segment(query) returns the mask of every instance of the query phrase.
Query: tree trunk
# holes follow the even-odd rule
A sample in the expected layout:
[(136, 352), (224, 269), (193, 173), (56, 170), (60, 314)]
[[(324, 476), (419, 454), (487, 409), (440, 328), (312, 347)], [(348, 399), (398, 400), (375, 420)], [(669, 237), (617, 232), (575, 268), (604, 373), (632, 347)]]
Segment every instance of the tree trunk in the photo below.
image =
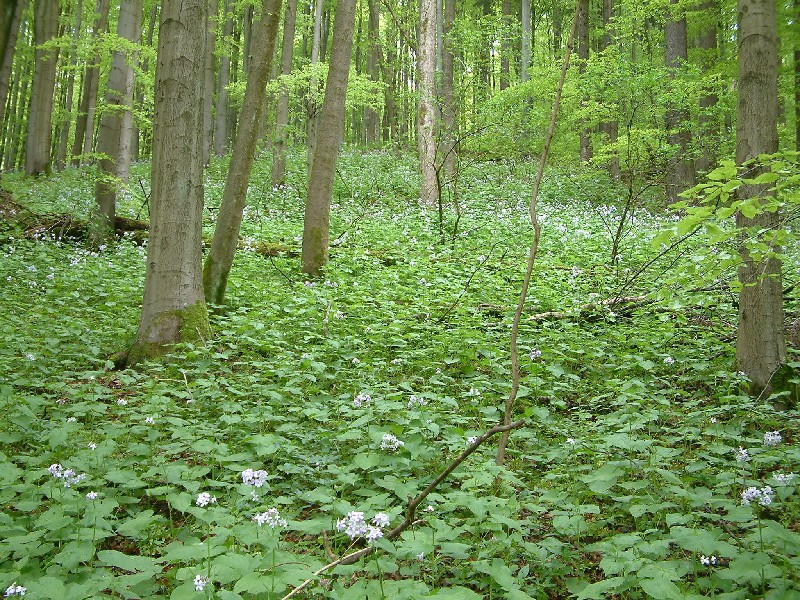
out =
[(22, 152), (22, 124), (24, 123), (25, 101), (30, 83), (30, 78), (22, 75), (23, 61), (18, 61), (14, 69), (14, 75), (11, 100), (8, 114), (6, 136), (6, 150), (4, 158), (4, 170), (9, 171), (17, 169), (18, 157)]
[[(147, 48), (151, 48), (153, 44), (155, 26), (158, 20), (158, 4), (154, 2), (150, 9), (150, 13), (148, 17), (148, 27), (146, 37), (144, 43)], [(142, 132), (135, 126), (133, 137), (133, 146), (132, 155), (135, 159), (139, 157), (142, 152)], [(136, 96), (135, 105), (140, 108), (144, 106), (144, 86), (140, 84)], [(141, 73), (149, 73), (149, 59), (146, 53), (141, 64)], [(145, 155), (149, 154), (150, 145), (148, 142), (145, 149)]]
[(436, 160), (436, 129), (437, 115), (435, 82), (436, 16), (436, 0), (420, 0), (420, 12), (419, 41), (417, 51), (417, 82), (419, 95), (416, 126), (417, 130), (417, 146), (421, 179), (420, 199), (425, 206), (437, 206), (439, 201), (439, 190)]
[(328, 261), (330, 208), (336, 163), (344, 129), (345, 103), (354, 32), (356, 0), (338, 0), (336, 8), (331, 55), (312, 168), (310, 175), (307, 199), (305, 209), (302, 251), (302, 272), (317, 275)]
[[(217, 96), (214, 132), (214, 151), (216, 156), (220, 157), (225, 155), (228, 147), (228, 125), (229, 117), (228, 86), (230, 82), (231, 68), (231, 57), (227, 50), (219, 59), (219, 70), (217, 80)], [(233, 32), (233, 22), (230, 12), (230, 0), (224, 0), (222, 7), (223, 29), (223, 47), (227, 48), (230, 43), (230, 39)]]
[[(308, 109), (307, 136), (307, 145), (308, 149), (307, 166), (308, 177), (310, 181), (313, 160), (316, 148), (316, 140), (318, 121), (318, 109), (316, 99), (318, 83), (315, 78), (311, 78), (310, 85), (310, 97)], [(320, 62), (322, 21), (324, 0), (316, 0), (315, 4), (310, 62), (313, 64)]]
[(0, 54), (0, 90), (0, 127), (2, 127), (8, 95), (13, 61), (22, 15), (27, 0), (7, 0), (0, 8)]
[[(700, 172), (706, 172), (712, 169), (716, 161), (720, 137), (718, 119), (714, 113), (718, 102), (718, 95), (712, 88), (699, 99), (700, 116), (698, 120), (700, 152), (696, 162), (696, 169)], [(718, 60), (717, 43), (717, 31), (719, 19), (719, 0), (706, 0), (699, 10), (705, 23), (699, 34), (698, 45), (701, 52), (700, 67), (705, 74), (711, 72)]]
[(215, 54), (216, 46), (216, 29), (219, 10), (219, 0), (209, 0), (209, 16), (208, 20), (204, 80), (204, 88), (203, 129), (204, 133), (203, 150), (203, 164), (208, 166), (211, 156), (211, 150), (213, 142), (214, 124), (213, 105), (216, 64), (217, 63)]
[[(614, 10), (614, 0), (602, 0), (602, 22), (604, 30), (601, 49), (604, 50), (610, 46), (613, 40), (612, 30), (612, 22)], [(608, 144), (616, 144), (618, 137), (618, 121), (614, 119), (602, 122), (599, 124), (599, 131), (606, 136)], [(610, 176), (615, 180), (620, 179), (620, 163), (618, 154), (614, 151), (607, 166)]]
[(63, 170), (66, 163), (71, 130), (70, 124), (74, 117), (73, 113), (75, 80), (75, 73), (77, 69), (78, 58), (77, 51), (80, 41), (82, 18), (82, 0), (77, 0), (76, 4), (72, 43), (70, 47), (69, 62), (70, 68), (66, 86), (67, 87), (66, 98), (64, 108), (64, 115), (60, 133), (60, 137), (56, 161), (57, 170)]
[[(286, 150), (288, 139), (289, 111), (289, 90), (282, 82), (278, 99), (276, 114), (276, 134), (273, 152), (272, 183), (273, 187), (285, 184), (286, 174)], [(293, 67), (294, 39), (296, 27), (297, 0), (287, 0), (285, 8), (281, 61), (281, 75), (287, 77), (291, 74)]]
[[(380, 69), (382, 53), (380, 35), (380, 0), (368, 0), (368, 8), (369, 12), (368, 27), (367, 72), (371, 80), (377, 84), (380, 80)], [(377, 143), (380, 139), (380, 120), (378, 111), (369, 107), (365, 109), (365, 143), (370, 144)]]
[(502, 38), (500, 50), (501, 52), (499, 90), (505, 90), (510, 84), (510, 67), (512, 50), (511, 39), (511, 0), (502, 0), (501, 6), (502, 14)]
[[(736, 162), (740, 165), (762, 153), (775, 153), (778, 148), (777, 120), (778, 116), (778, 59), (775, 0), (738, 0), (739, 91), (737, 109), (736, 148)], [(736, 350), (737, 367), (746, 374), (752, 383), (752, 392), (758, 394), (769, 389), (770, 377), (786, 360), (780, 260), (776, 257), (754, 260), (743, 244), (740, 250), (743, 262), (739, 269), (739, 280), (742, 285), (740, 295)], [(780, 226), (780, 214), (765, 211), (751, 220), (737, 213), (737, 226), (755, 232), (765, 232), (766, 242), (772, 246), (769, 237), (774, 229)], [(742, 184), (736, 194), (741, 198), (763, 197), (770, 194), (769, 185), (758, 186)], [(757, 172), (748, 172), (747, 178), (757, 177)]]
[[(582, 76), (585, 72), (587, 62), (589, 58), (589, 0), (579, 0), (578, 9), (576, 13), (576, 33), (578, 48), (577, 52), (579, 72)], [(580, 148), (579, 155), (582, 162), (587, 163), (591, 160), (592, 155), (591, 128), (584, 127), (580, 134)], [(584, 97), (582, 104), (586, 104), (588, 98)]]
[[(691, 134), (687, 128), (689, 117), (687, 108), (673, 104), (666, 107), (665, 124), (667, 132), (667, 142), (672, 148), (666, 167), (665, 180), (665, 189), (668, 202), (673, 203), (679, 201), (679, 194), (694, 184), (695, 173), (693, 160), (688, 157), (691, 140)], [(684, 68), (688, 58), (686, 20), (685, 13), (679, 16), (674, 14), (668, 16), (665, 28), (665, 63), (672, 80), (680, 78), (680, 71)], [(674, 11), (679, 0), (670, 0), (670, 4)]]
[(34, 39), (36, 45), (34, 75), (31, 93), (26, 142), (26, 164), (25, 171), (27, 175), (49, 174), (51, 170), (50, 152), (51, 148), (52, 122), (58, 49), (42, 49), (40, 46), (57, 35), (60, 10), (59, 3), (48, 0), (35, 0)]
[[(101, 118), (96, 151), (102, 155), (99, 164), (102, 173), (96, 182), (95, 189), (96, 211), (93, 219), (92, 238), (95, 243), (102, 243), (114, 235), (117, 179), (127, 182), (131, 159), (132, 109), (133, 105), (134, 75), (133, 65), (128, 63), (128, 53), (122, 50), (114, 51), (106, 92), (106, 107)], [(141, 35), (142, 9), (142, 0), (129, 0), (121, 4), (116, 35), (137, 45)]]
[[(794, 91), (795, 113), (796, 143), (796, 150), (800, 153), (800, 38), (795, 37), (794, 62)], [(794, 23), (800, 23), (800, 0), (794, 0), (794, 8), (795, 10)]]
[(532, 37), (531, 24), (532, 20), (531, 7), (531, 0), (521, 0), (521, 50), (520, 73), (520, 80), (524, 82), (529, 80), (529, 71), (532, 55)]
[(263, 0), (262, 15), (255, 29), (254, 54), (249, 62), (250, 66), (237, 134), (234, 143), (232, 155), (210, 251), (204, 264), (203, 277), (204, 292), (207, 304), (219, 305), (223, 304), (228, 279), (237, 247), (240, 228), (253, 161), (260, 130), (262, 111), (266, 96), (266, 86), (270, 77), (275, 45), (280, 18), (281, 0)]
[(457, 165), (457, 104), (454, 93), (454, 55), (453, 42), (449, 35), (455, 22), (456, 8), (456, 0), (445, 0), (443, 22), (445, 40), (443, 49), (441, 90), (442, 102), (442, 125), (443, 129), (442, 136), (442, 166), (445, 180), (449, 182), (455, 180)]
[(202, 287), (202, 217), (204, 192), (202, 155), (203, 125), (202, 117), (206, 34), (207, 0), (164, 0), (161, 8), (155, 88), (155, 106), (151, 185), (151, 214), (146, 273), (141, 318), (136, 338), (127, 358), (128, 366), (164, 353), (168, 345), (183, 341), (204, 341), (211, 333)]
[[(92, 65), (87, 66), (84, 76), (81, 100), (76, 126), (73, 148), (73, 164), (78, 165), (81, 161), (80, 154), (90, 154), (93, 148), (94, 134), (94, 118), (98, 91), (100, 54), (95, 52)], [(97, 15), (93, 31), (93, 36), (96, 41), (99, 36), (107, 31), (110, 0), (97, 0), (95, 11)]]

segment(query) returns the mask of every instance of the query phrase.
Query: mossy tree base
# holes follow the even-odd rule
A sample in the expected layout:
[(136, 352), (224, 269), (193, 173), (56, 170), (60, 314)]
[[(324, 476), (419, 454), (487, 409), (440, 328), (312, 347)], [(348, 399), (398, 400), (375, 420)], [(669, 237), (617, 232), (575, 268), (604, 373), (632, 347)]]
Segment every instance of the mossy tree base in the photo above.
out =
[(179, 342), (198, 343), (203, 343), (211, 337), (211, 329), (206, 305), (203, 300), (195, 304), (182, 309), (173, 310), (164, 312), (154, 317), (149, 324), (142, 323), (136, 339), (127, 354), (126, 367), (132, 367), (146, 360), (157, 358), (168, 352), (171, 346)]

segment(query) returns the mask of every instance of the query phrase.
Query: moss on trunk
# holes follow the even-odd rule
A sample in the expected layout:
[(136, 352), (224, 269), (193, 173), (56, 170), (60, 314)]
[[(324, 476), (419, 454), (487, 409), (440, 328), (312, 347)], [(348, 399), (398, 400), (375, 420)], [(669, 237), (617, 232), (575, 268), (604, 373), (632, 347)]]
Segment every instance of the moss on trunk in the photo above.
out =
[(126, 366), (131, 367), (144, 360), (156, 358), (166, 353), (171, 345), (181, 342), (199, 342), (204, 343), (211, 335), (211, 331), (206, 304), (203, 300), (185, 308), (166, 312), (157, 316), (145, 332), (140, 332), (136, 340), (127, 355)]

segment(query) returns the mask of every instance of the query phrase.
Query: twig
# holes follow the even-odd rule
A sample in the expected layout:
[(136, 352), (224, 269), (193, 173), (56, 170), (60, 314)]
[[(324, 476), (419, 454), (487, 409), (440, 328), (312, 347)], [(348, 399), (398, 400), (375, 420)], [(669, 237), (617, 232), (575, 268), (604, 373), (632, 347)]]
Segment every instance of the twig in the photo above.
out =
[(468, 278), (459, 295), (453, 303), (438, 317), (437, 322), (441, 323), (452, 311), (459, 303), (468, 290), (474, 277), (489, 259), (498, 242), (495, 242), (491, 247), (486, 255), (474, 269)]
[[(416, 523), (414, 519), (416, 510), (426, 497), (438, 487), (447, 476), (451, 473), (470, 455), (487, 440), (498, 433), (503, 433), (521, 427), (525, 423), (524, 419), (512, 423), (495, 426), (484, 433), (472, 444), (464, 450), (421, 492), (413, 499), (409, 498), (405, 517), (402, 523), (383, 536), (389, 540), (395, 539), (410, 526)], [(329, 563), (313, 573), (312, 577), (307, 579), (282, 598), (282, 600), (287, 600), (296, 595), (308, 586), (321, 574), (339, 565), (346, 565), (355, 563), (361, 558), (369, 555), (375, 550), (375, 546), (366, 546)]]
[[(559, 82), (556, 92), (550, 123), (540, 160), (537, 174), (532, 193), (530, 205), (530, 218), (535, 233), (530, 247), (527, 267), (512, 325), (510, 345), (512, 369), (512, 387), (505, 405), (503, 421), (504, 425), (508, 425), (511, 421), (511, 417), (520, 382), (517, 342), (520, 322), (529, 287), (538, 248), (540, 236), (540, 227), (536, 211), (539, 187), (543, 177), (543, 173), (552, 140), (554, 136), (560, 102), (575, 36), (579, 12), (587, 0), (578, 0), (566, 49)], [(510, 429), (503, 432), (498, 448), (496, 460), (496, 465), (503, 465), (505, 458), (505, 451), (509, 437)]]

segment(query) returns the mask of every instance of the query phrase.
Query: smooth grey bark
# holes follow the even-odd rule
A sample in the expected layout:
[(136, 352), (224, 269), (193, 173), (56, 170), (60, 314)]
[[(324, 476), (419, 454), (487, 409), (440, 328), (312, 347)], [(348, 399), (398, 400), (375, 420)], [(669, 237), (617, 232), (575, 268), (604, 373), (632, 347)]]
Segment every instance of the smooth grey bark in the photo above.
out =
[[(155, 1), (151, 6), (148, 18), (148, 27), (144, 42), (145, 46), (149, 48), (153, 46), (155, 26), (158, 21), (158, 15), (159, 5)], [(135, 127), (132, 141), (133, 143), (132, 155), (135, 159), (139, 157), (142, 150), (142, 132)], [(145, 102), (144, 95), (144, 86), (139, 85), (137, 90), (135, 103), (137, 107), (143, 107)], [(141, 73), (149, 73), (149, 59), (146, 53), (141, 64)], [(145, 150), (146, 155), (150, 148)]]
[[(99, 162), (101, 173), (95, 184), (96, 211), (93, 216), (92, 237), (96, 243), (104, 241), (113, 235), (115, 222), (117, 179), (127, 183), (131, 159), (132, 114), (134, 87), (134, 68), (135, 56), (123, 50), (116, 50), (113, 54), (113, 58), (106, 89), (105, 109), (101, 117), (96, 150), (102, 155)], [(141, 29), (143, 5), (142, 0), (128, 0), (121, 3), (116, 35), (137, 45), (141, 36)]]
[(437, 120), (435, 63), (436, 39), (436, 0), (420, 0), (419, 9), (419, 40), (417, 50), (417, 90), (419, 95), (416, 120), (417, 148), (421, 180), (420, 201), (427, 206), (437, 206), (439, 201), (439, 187), (437, 179), (436, 150), (436, 130)]
[(52, 129), (52, 120), (58, 53), (58, 49), (45, 49), (40, 46), (57, 35), (60, 10), (60, 4), (51, 0), (36, 0), (34, 7), (34, 41), (36, 45), (33, 81), (31, 92), (27, 131), (25, 172), (28, 176), (51, 172), (51, 161), (50, 156)]
[(154, 101), (154, 130), (151, 183), (151, 211), (147, 263), (141, 317), (136, 339), (127, 357), (128, 366), (164, 353), (168, 345), (182, 341), (202, 342), (210, 336), (210, 326), (202, 286), (202, 216), (204, 195), (202, 154), (203, 128), (202, 114), (203, 100), (207, 6), (207, 0), (164, 0), (161, 7)]
[(31, 78), (22, 75), (22, 61), (18, 61), (14, 70), (14, 82), (9, 110), (6, 138), (6, 152), (4, 158), (4, 170), (9, 171), (18, 168), (19, 157), (23, 153), (22, 130), (25, 114), (25, 101), (27, 97)]
[(214, 125), (213, 104), (216, 67), (217, 62), (215, 54), (216, 46), (216, 31), (219, 8), (219, 0), (209, 0), (209, 16), (208, 20), (204, 80), (204, 99), (203, 118), (204, 126), (203, 161), (204, 165), (208, 165), (211, 157), (211, 150), (213, 141)]
[[(380, 38), (380, 0), (368, 0), (368, 34), (367, 65), (366, 70), (371, 80), (377, 84), (380, 80), (381, 58), (382, 52)], [(379, 112), (369, 106), (365, 111), (364, 127), (365, 131), (364, 139), (367, 144), (377, 143), (380, 139), (380, 119)]]
[[(217, 90), (216, 111), (214, 129), (214, 154), (219, 157), (224, 156), (227, 151), (229, 134), (229, 117), (228, 86), (231, 81), (231, 56), (226, 52), (219, 57), (219, 68), (217, 80)], [(223, 24), (222, 35), (224, 40), (223, 44), (226, 48), (233, 32), (233, 22), (230, 12), (230, 0), (224, 0), (222, 7), (222, 14)]]
[(338, 0), (336, 8), (331, 55), (314, 156), (312, 164), (305, 210), (301, 261), (303, 273), (317, 275), (328, 261), (329, 245), (330, 209), (336, 162), (344, 131), (345, 103), (354, 33), (356, 0)]
[[(672, 147), (673, 151), (667, 162), (665, 176), (665, 190), (668, 202), (673, 203), (680, 199), (679, 195), (694, 184), (695, 175), (694, 162), (690, 155), (691, 134), (688, 129), (689, 113), (685, 107), (672, 104), (667, 106), (665, 117), (665, 124), (667, 132), (667, 143)], [(665, 26), (665, 64), (673, 80), (677, 80), (688, 59), (686, 17), (684, 12), (678, 14), (669, 14)], [(673, 11), (677, 8), (678, 0), (669, 0)]]
[(8, 0), (0, 6), (0, 54), (0, 90), (0, 128), (4, 120), (4, 112), (9, 91), (11, 73), (13, 65), (13, 61), (23, 10), (26, 4), (26, 0)]
[(530, 67), (532, 55), (532, 47), (531, 24), (532, 20), (531, 7), (531, 0), (521, 0), (521, 49), (520, 72), (520, 80), (524, 82), (529, 80), (529, 75), (528, 71)]
[(499, 90), (505, 90), (510, 84), (510, 69), (512, 49), (511, 40), (511, 0), (502, 0), (501, 5), (502, 17), (501, 21), (502, 25), (501, 54), (500, 69)]
[[(273, 149), (272, 186), (279, 186), (285, 184), (286, 170), (286, 150), (288, 139), (289, 111), (289, 91), (287, 86), (282, 83), (278, 97), (276, 112), (276, 134)], [(294, 39), (296, 27), (297, 5), (297, 0), (287, 0), (285, 8), (281, 57), (281, 76), (288, 77), (293, 69)]]
[[(87, 155), (91, 153), (94, 145), (94, 121), (99, 80), (99, 65), (102, 59), (97, 51), (94, 55), (92, 64), (88, 65), (85, 70), (78, 117), (76, 121), (76, 127), (73, 148), (73, 164), (78, 165), (81, 161), (80, 157), (82, 153)], [(95, 14), (97, 15), (93, 30), (93, 37), (96, 39), (108, 30), (109, 0), (97, 0)]]
[(263, 0), (261, 19), (255, 27), (253, 43), (254, 53), (249, 61), (250, 69), (247, 76), (246, 90), (241, 109), (239, 124), (233, 147), (231, 160), (210, 251), (205, 261), (203, 272), (203, 282), (206, 304), (223, 305), (228, 280), (237, 246), (247, 191), (261, 125), (262, 110), (266, 97), (266, 86), (270, 76), (280, 18), (281, 0)]
[[(794, 61), (794, 95), (795, 111), (796, 145), (795, 149), (800, 153), (800, 37), (795, 37), (795, 47), (793, 55)], [(795, 19), (795, 23), (800, 23), (800, 0), (794, 0)]]
[[(313, 77), (310, 81), (310, 98), (308, 108), (307, 137), (308, 156), (307, 157), (307, 171), (310, 180), (316, 145), (316, 138), (319, 119), (317, 101), (316, 103), (317, 81)], [(314, 15), (312, 41), (310, 60), (311, 64), (320, 62), (323, 8), (324, 0), (316, 0), (314, 6)]]
[[(738, 0), (738, 68), (739, 72), (736, 137), (736, 162), (740, 165), (764, 153), (775, 153), (778, 148), (778, 50), (775, 0)], [(759, 394), (768, 389), (773, 372), (786, 362), (786, 349), (780, 260), (775, 256), (755, 261), (743, 244), (739, 251), (743, 261), (738, 274), (742, 287), (739, 300), (739, 315), (736, 344), (736, 357), (738, 368), (745, 373), (752, 383), (752, 393)], [(736, 217), (737, 226), (768, 236), (780, 223), (780, 213), (765, 211), (750, 220), (739, 213)], [(742, 183), (736, 194), (741, 198), (764, 197), (770, 194), (769, 185), (757, 186)], [(756, 172), (748, 172), (748, 179), (757, 176)]]

